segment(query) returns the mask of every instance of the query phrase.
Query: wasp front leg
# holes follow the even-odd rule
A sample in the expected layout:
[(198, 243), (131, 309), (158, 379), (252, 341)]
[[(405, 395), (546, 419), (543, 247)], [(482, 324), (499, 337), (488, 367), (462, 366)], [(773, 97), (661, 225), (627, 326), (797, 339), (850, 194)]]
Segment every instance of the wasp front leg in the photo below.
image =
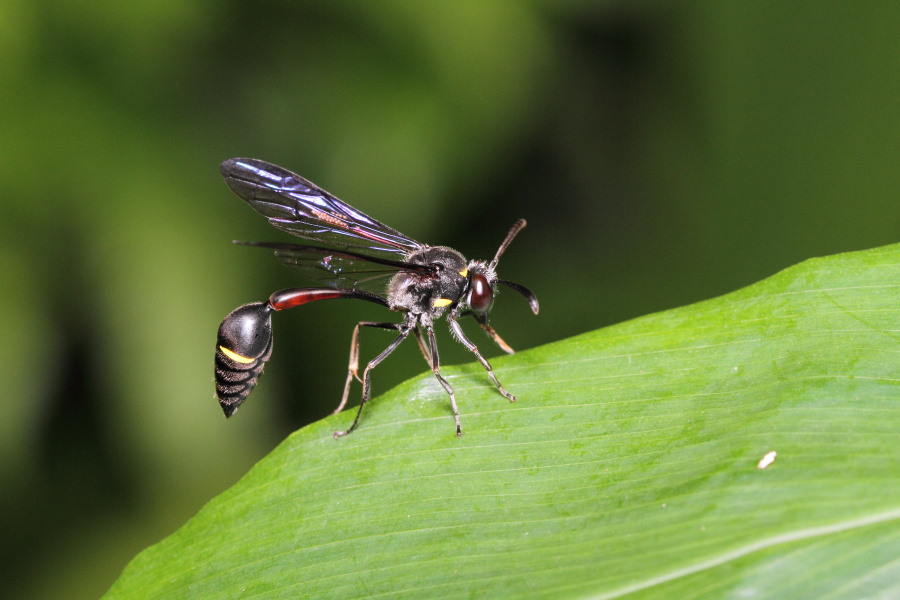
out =
[(512, 402), (516, 402), (516, 397), (506, 391), (497, 378), (490, 363), (482, 356), (476, 345), (467, 338), (458, 322), (452, 316), (448, 316), (448, 323), (452, 333), (456, 339), (462, 343), (465, 347), (473, 353), (485, 369), (493, 382), (502, 395)]

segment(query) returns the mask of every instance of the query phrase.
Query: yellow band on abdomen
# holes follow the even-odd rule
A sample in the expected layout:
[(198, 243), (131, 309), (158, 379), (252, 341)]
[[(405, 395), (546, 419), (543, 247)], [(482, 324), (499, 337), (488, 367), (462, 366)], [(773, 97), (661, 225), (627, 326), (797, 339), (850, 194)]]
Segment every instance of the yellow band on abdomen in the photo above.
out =
[(242, 356), (220, 345), (219, 348), (226, 356), (237, 362), (244, 364), (249, 364), (255, 361), (257, 359)]

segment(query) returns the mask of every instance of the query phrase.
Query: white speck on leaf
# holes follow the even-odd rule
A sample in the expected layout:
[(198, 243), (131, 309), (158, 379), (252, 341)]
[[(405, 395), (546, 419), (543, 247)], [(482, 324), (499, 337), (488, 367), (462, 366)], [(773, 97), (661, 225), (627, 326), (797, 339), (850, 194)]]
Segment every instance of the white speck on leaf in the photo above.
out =
[(773, 450), (764, 455), (757, 465), (757, 469), (764, 469), (771, 465), (774, 462), (777, 455), (777, 452)]

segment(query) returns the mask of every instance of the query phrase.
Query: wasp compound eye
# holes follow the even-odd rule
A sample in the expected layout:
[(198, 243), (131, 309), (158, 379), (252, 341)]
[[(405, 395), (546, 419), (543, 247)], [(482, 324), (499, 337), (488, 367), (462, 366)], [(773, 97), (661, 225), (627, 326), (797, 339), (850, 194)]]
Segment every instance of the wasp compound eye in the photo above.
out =
[(472, 310), (478, 313), (483, 313), (490, 309), (493, 299), (493, 290), (487, 278), (482, 273), (476, 273), (472, 279), (472, 286), (469, 299), (469, 305)]
[(219, 402), (226, 417), (230, 417), (239, 407), (257, 383), (266, 362), (272, 354), (272, 341), (271, 308), (268, 303), (252, 303), (241, 306), (230, 313), (223, 321), (218, 330), (215, 364), (216, 391)]

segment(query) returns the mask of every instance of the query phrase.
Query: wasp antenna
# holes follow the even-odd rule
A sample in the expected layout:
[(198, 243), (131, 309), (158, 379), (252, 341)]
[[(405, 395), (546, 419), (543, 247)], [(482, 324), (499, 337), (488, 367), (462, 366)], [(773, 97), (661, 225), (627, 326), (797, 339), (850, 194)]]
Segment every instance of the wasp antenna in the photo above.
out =
[(498, 279), (497, 283), (502, 284), (520, 293), (528, 302), (533, 313), (537, 315), (539, 311), (539, 303), (537, 298), (533, 292), (524, 286), (507, 280)]
[(508, 233), (490, 264), (489, 269), (494, 270), (496, 267), (500, 257), (520, 230), (524, 228), (527, 224), (526, 219), (519, 219), (514, 224)]

